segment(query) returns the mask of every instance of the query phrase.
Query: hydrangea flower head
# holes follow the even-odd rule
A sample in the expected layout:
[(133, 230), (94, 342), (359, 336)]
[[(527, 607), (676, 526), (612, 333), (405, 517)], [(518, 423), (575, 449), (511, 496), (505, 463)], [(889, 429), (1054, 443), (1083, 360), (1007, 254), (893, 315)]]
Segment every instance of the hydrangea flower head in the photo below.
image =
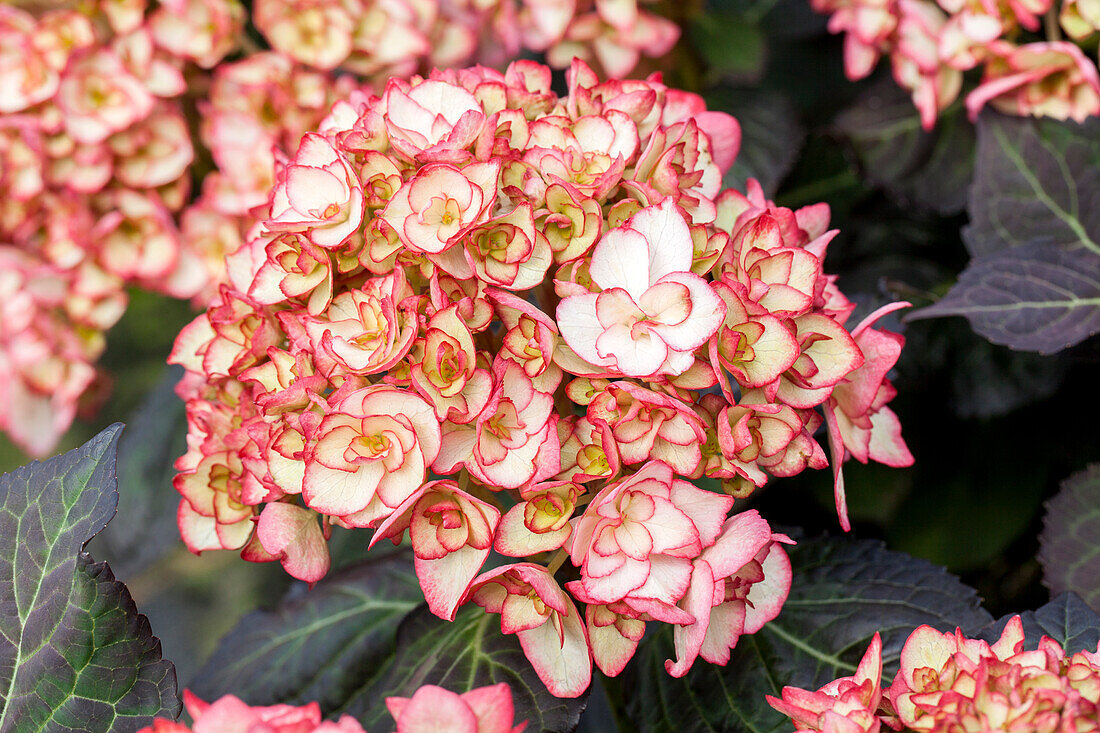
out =
[[(502, 633), (513, 633), (549, 691), (577, 697), (589, 686), (593, 662), (610, 675), (623, 670), (650, 621), (675, 625), (676, 656), (667, 669), (682, 676), (698, 658), (724, 664), (733, 645), (778, 614), (792, 582), (785, 538), (754, 511), (733, 514), (735, 499), (772, 479), (829, 464), (814, 434), (827, 418), (835, 422), (834, 459), (901, 459), (878, 450), (880, 432), (896, 445), (884, 384), (901, 339), (869, 331), (858, 340), (843, 325), (852, 308), (821, 269), (830, 233), (827, 206), (788, 210), (768, 201), (754, 181), (746, 193), (719, 190), (741, 140), (736, 120), (659, 81), (603, 81), (580, 60), (572, 65), (564, 98), (550, 90), (550, 69), (523, 60), (502, 73), (479, 67), (390, 81), (379, 97), (366, 88), (349, 91), (281, 166), (212, 306), (181, 333), (171, 359), (188, 371), (178, 390), (187, 403), (190, 448), (177, 462), (181, 533), (191, 550), (234, 549), (251, 561), (279, 561), (294, 577), (317, 583), (329, 567), (326, 542), (330, 526), (375, 529), (374, 540), (410, 538), (415, 571), (432, 613), (451, 620), (467, 602), (500, 616)], [(719, 478), (726, 492), (705, 490), (689, 480)], [(492, 549), (515, 561), (485, 570)], [(556, 577), (567, 561), (577, 574)]]

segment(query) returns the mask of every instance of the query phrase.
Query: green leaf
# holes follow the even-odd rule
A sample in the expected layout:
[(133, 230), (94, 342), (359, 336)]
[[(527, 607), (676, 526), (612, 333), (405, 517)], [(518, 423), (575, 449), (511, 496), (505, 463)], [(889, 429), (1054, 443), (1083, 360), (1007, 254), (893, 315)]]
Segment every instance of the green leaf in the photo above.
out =
[(748, 82), (756, 82), (764, 72), (766, 53), (766, 38), (756, 23), (745, 19), (742, 15), (727, 10), (698, 15), (687, 30), (693, 46), (703, 57), (711, 73), (719, 78)]
[(124, 577), (132, 577), (146, 568), (168, 550), (179, 546), (176, 516), (179, 497), (172, 485), (174, 460), (186, 451), (187, 424), (184, 404), (173, 391), (184, 372), (179, 366), (164, 369), (160, 382), (150, 391), (127, 421), (129, 428), (120, 438), (118, 452), (119, 512), (113, 522), (91, 542), (91, 548), (110, 561), (115, 572)]
[(1046, 244), (1027, 244), (993, 254), (980, 256), (972, 260), (950, 292), (936, 303), (907, 315), (905, 321), (944, 316), (965, 316), (975, 331), (991, 341), (1015, 349), (1051, 354), (1081, 342), (1100, 331), (1100, 256), (1085, 250), (1071, 251)]
[(902, 205), (918, 205), (945, 214), (957, 213), (967, 206), (967, 190), (973, 173), (975, 134), (973, 126), (966, 120), (961, 102), (944, 111), (940, 116), (934, 129), (929, 132), (922, 129), (918, 113), (910, 97), (891, 79), (882, 79), (835, 119), (834, 129), (851, 148), (865, 177), (885, 190)]
[[(923, 473), (936, 476), (935, 482), (918, 476), (917, 489), (909, 493), (897, 510), (896, 519), (887, 530), (886, 540), (891, 548), (926, 558), (959, 573), (987, 569), (1005, 555), (1019, 538), (1033, 536), (1032, 524), (1040, 509), (1048, 476), (1045, 463), (1038, 461), (1005, 461), (1002, 455), (1013, 455), (1013, 447), (981, 434), (972, 434), (951, 444), (954, 451), (946, 460), (954, 465), (939, 469), (925, 465)], [(985, 453), (991, 444), (1005, 453)], [(914, 517), (930, 518), (926, 521), (913, 521)]]
[[(1100, 639), (1100, 618), (1076, 593), (1068, 592), (1060, 595), (1035, 611), (1026, 611), (1020, 615), (1025, 635), (1025, 649), (1035, 649), (1043, 635), (1050, 637), (1059, 643), (1068, 655), (1084, 650), (1094, 652)], [(991, 624), (980, 633), (980, 637), (992, 642), (999, 637), (1004, 627), (1014, 614), (1009, 614)]]
[(1063, 482), (1060, 492), (1047, 503), (1043, 530), (1039, 537), (1040, 547), (1038, 558), (1043, 568), (1043, 584), (1055, 594), (1071, 591), (1080, 595), (1083, 600), (1094, 609), (1100, 608), (1100, 462), (1072, 475)]
[(572, 699), (557, 698), (547, 690), (526, 658), (515, 635), (505, 635), (500, 630), (500, 617), (469, 604), (460, 610), (454, 622), (447, 622), (432, 615), (425, 605), (415, 611), (402, 623), (397, 635), (397, 653), (384, 673), (375, 677), (376, 682), (351, 699), (341, 710), (357, 716), (367, 730), (382, 730), (393, 723), (383, 703), (387, 696), (409, 697), (423, 684), (433, 684), (458, 692), (506, 681), (512, 690), (516, 722), (528, 720), (527, 731), (571, 731), (576, 728), (588, 696)]
[(880, 542), (825, 538), (802, 541), (790, 550), (794, 581), (790, 595), (779, 617), (754, 635), (740, 639), (727, 666), (718, 668), (699, 659), (687, 676), (677, 679), (664, 674), (663, 661), (673, 653), (671, 629), (667, 626), (643, 641), (636, 658), (627, 669), (626, 688), (632, 691), (627, 703), (628, 713), (640, 731), (700, 731), (789, 731), (790, 721), (767, 705), (765, 694), (779, 695), (784, 685), (815, 689), (838, 677), (852, 674), (876, 630), (882, 634), (886, 678), (896, 671), (902, 645), (915, 626), (926, 624), (946, 630), (960, 626), (970, 633), (988, 624), (991, 616), (980, 607), (977, 593), (941, 568), (923, 560), (886, 550)]
[(190, 689), (206, 700), (232, 693), (254, 705), (282, 703), (301, 705), (316, 700), (327, 714), (346, 705), (363, 687), (376, 683), (395, 651), (395, 630), (403, 618), (424, 600), (412, 568), (412, 556), (404, 552), (387, 552), (381, 547), (371, 560), (325, 578), (308, 591), (298, 584), (273, 611), (259, 611), (248, 615), (224, 637), (214, 654), (190, 684)]
[(734, 188), (744, 192), (746, 180), (754, 178), (760, 182), (767, 196), (774, 196), (780, 183), (793, 166), (803, 145), (805, 133), (798, 121), (797, 113), (789, 99), (780, 92), (764, 89), (736, 89), (726, 88), (709, 95), (708, 101), (710, 109), (720, 109), (733, 114), (741, 126), (742, 138), (740, 151), (733, 165), (723, 178), (723, 188)]
[(970, 225), (963, 232), (970, 253), (975, 257), (1002, 252), (1013, 247), (1040, 244), (1089, 257), (1100, 256), (1100, 119), (1091, 118), (1084, 124), (1041, 118), (1009, 117), (990, 111), (982, 114), (977, 124), (978, 140), (974, 179), (969, 200)]
[(94, 563), (88, 554), (80, 552), (91, 537), (105, 527), (114, 514), (118, 498), (115, 473), (117, 443), (121, 425), (111, 426), (81, 448), (40, 463), (36, 462), (0, 477), (0, 732), (59, 731), (131, 731), (148, 724), (156, 714), (178, 715), (180, 707), (173, 664), (161, 658), (160, 642), (152, 635), (147, 619), (138, 614), (127, 588), (115, 579), (105, 563)]

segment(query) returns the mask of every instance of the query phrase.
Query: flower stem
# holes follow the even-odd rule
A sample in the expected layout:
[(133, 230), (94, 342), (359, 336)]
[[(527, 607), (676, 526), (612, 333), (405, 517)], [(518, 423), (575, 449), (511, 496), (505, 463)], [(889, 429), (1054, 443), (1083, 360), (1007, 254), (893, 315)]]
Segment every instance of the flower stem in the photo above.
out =
[(547, 567), (548, 571), (551, 576), (554, 575), (564, 562), (569, 555), (568, 551), (562, 547), (553, 557)]
[(1044, 16), (1044, 29), (1046, 38), (1048, 42), (1058, 42), (1062, 40), (1062, 36), (1058, 18), (1058, 7), (1052, 7)]

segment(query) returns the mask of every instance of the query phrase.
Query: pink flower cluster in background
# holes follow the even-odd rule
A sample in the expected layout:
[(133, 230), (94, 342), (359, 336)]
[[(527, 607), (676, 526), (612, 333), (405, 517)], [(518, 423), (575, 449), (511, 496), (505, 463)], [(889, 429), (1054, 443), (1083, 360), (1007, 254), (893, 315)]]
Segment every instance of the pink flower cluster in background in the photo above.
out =
[[(178, 461), (179, 529), (190, 550), (237, 549), (249, 561), (279, 561), (294, 577), (313, 582), (327, 573), (330, 527), (375, 528), (372, 542), (410, 538), (418, 577), (432, 612), (448, 620), (468, 601), (500, 615), (504, 633), (515, 633), (542, 680), (557, 696), (579, 696), (589, 685), (592, 661), (611, 676), (624, 669), (650, 620), (675, 625), (676, 654), (668, 672), (683, 676), (697, 657), (724, 664), (740, 634), (753, 633), (778, 613), (792, 581), (782, 536), (753, 510), (730, 515), (734, 502), (770, 480), (830, 463), (813, 435), (827, 421), (841, 521), (847, 527), (839, 468), (846, 456), (904, 466), (912, 461), (888, 403), (895, 393), (887, 378), (903, 339), (871, 325), (889, 306), (850, 331), (844, 325), (854, 308), (821, 267), (831, 237), (825, 204), (790, 211), (767, 200), (754, 182), (745, 194), (719, 186), (739, 147), (740, 127), (729, 114), (707, 111), (700, 97), (668, 88), (658, 79), (601, 81), (586, 64), (574, 61), (565, 98), (550, 91), (550, 68), (521, 60), (502, 73), (483, 67), (391, 80), (378, 96), (369, 87), (349, 92), (278, 170), (260, 222), (229, 260), (229, 279), (216, 302), (180, 334), (171, 359), (188, 370), (178, 389), (187, 404), (190, 449)], [(554, 573), (568, 559), (580, 576), (561, 587)], [(702, 490), (685, 479), (718, 478), (726, 494)], [(491, 550), (516, 561), (482, 572)]]
[[(390, 697), (384, 702), (396, 722), (396, 733), (522, 733), (526, 726), (525, 722), (514, 725), (514, 711), (511, 691), (506, 683), (476, 688), (460, 695), (435, 685), (422, 685), (410, 698)], [(367, 733), (351, 715), (342, 715), (337, 721), (323, 721), (318, 703), (302, 706), (280, 705), (252, 707), (233, 695), (226, 695), (209, 704), (185, 690), (184, 705), (193, 722), (191, 726), (159, 718), (139, 733)]]
[(772, 707), (789, 716), (799, 732), (877, 733), (883, 728), (913, 731), (995, 730), (1010, 731), (1072, 731), (1083, 733), (1100, 730), (1100, 649), (1067, 655), (1057, 642), (1044, 635), (1036, 650), (1025, 651), (1022, 621), (1018, 615), (1009, 621), (995, 644), (965, 637), (961, 632), (943, 633), (924, 625), (914, 631), (903, 646), (900, 669), (889, 688), (882, 690), (882, 644), (877, 632), (853, 676), (836, 679), (815, 692), (785, 686), (781, 699), (767, 696)]
[(0, 283), (4, 313), (0, 330), (0, 426), (25, 450), (38, 455), (48, 452), (73, 419), (80, 397), (98, 381), (94, 365), (104, 347), (104, 334), (122, 315), (127, 301), (125, 285), (136, 284), (180, 297), (189, 297), (202, 282), (196, 281), (197, 259), (182, 246), (174, 217), (188, 200), (193, 147), (179, 99), (186, 89), (184, 57), (163, 45), (156, 21), (164, 11), (145, 17), (143, 3), (106, 2), (50, 11), (36, 17), (12, 5), (0, 6), (0, 259), (4, 262)]
[[(380, 90), (388, 77), (478, 61), (499, 65), (527, 50), (543, 51), (561, 67), (575, 54), (595, 60), (616, 74), (629, 74), (641, 56), (665, 55), (678, 38), (679, 28), (634, 1), (540, 0), (467, 3), (463, 0), (257, 0), (249, 13), (238, 0), (98, 0), (33, 14), (10, 4), (0, 5), (0, 249), (5, 260), (19, 263), (0, 285), (0, 294), (19, 293), (18, 303), (3, 306), (20, 311), (0, 328), (0, 365), (7, 382), (0, 390), (0, 429), (34, 456), (47, 454), (70, 424), (80, 403), (91, 409), (109, 386), (94, 366), (104, 347), (104, 334), (124, 312), (130, 285), (207, 305), (227, 278), (223, 257), (240, 246), (254, 206), (264, 204), (274, 184), (275, 161), (318, 124), (334, 102), (364, 81)], [(191, 164), (202, 147), (209, 151), (215, 169)], [(246, 31), (250, 23), (272, 50), (259, 49)], [(33, 373), (26, 365), (47, 362), (50, 367)], [(29, 285), (45, 279), (56, 281), (46, 289)]]
[[(889, 57), (896, 82), (910, 93), (926, 130), (932, 128), (939, 113), (957, 99), (963, 87), (963, 72), (980, 67), (984, 70), (979, 86), (966, 96), (966, 107), (972, 118), (987, 104), (1007, 114), (1041, 116), (1082, 121), (1088, 116), (1100, 114), (1100, 73), (1095, 62), (1075, 43), (1090, 40), (1100, 28), (1100, 6), (1093, 0), (1064, 0), (1058, 10), (1053, 0), (810, 0), (814, 10), (830, 15), (828, 27), (832, 33), (844, 33), (844, 59), (846, 75), (854, 80), (868, 76), (882, 56)], [(1045, 41), (1038, 35), (1046, 14)], [(1072, 40), (1062, 40), (1060, 29)]]

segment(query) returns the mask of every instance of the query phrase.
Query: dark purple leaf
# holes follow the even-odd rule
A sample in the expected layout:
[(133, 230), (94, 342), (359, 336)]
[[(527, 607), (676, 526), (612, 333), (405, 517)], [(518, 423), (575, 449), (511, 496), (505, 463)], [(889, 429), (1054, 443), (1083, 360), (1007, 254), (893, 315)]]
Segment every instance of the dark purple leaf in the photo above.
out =
[[(1025, 637), (1024, 648), (1028, 650), (1036, 649), (1042, 636), (1047, 636), (1058, 642), (1067, 654), (1073, 654), (1083, 650), (1096, 651), (1100, 636), (1100, 617), (1076, 594), (1069, 592), (1060, 595), (1035, 611), (1026, 611), (1020, 614)], [(1006, 624), (1016, 614), (1009, 614), (999, 619), (981, 631), (978, 637), (992, 642), (999, 638)]]
[(1043, 530), (1040, 536), (1039, 560), (1043, 567), (1043, 583), (1055, 594), (1072, 591), (1078, 594), (1094, 609), (1100, 609), (1100, 462), (1074, 474), (1064, 481), (1058, 494), (1047, 503)]
[(791, 101), (781, 93), (772, 90), (724, 88), (709, 95), (712, 108), (722, 109), (734, 115), (740, 124), (742, 133), (741, 148), (733, 165), (723, 178), (723, 188), (733, 188), (744, 192), (746, 181), (751, 177), (759, 181), (767, 196), (773, 197), (784, 177), (790, 172), (803, 146), (805, 133), (799, 123), (797, 113)]
[(915, 204), (945, 214), (957, 213), (965, 208), (974, 164), (974, 127), (966, 120), (961, 103), (945, 110), (933, 131), (922, 130), (919, 115), (910, 98), (892, 79), (883, 79), (857, 99), (854, 105), (837, 116), (834, 126), (836, 132), (850, 147), (864, 176), (903, 205)]
[(978, 121), (978, 144), (974, 179), (969, 198), (970, 225), (964, 230), (964, 238), (973, 257), (979, 257), (1001, 252), (1013, 247), (1041, 243), (1070, 251), (1090, 252), (1094, 257), (1100, 256), (1100, 119), (1091, 118), (1084, 124), (1048, 119), (1009, 117), (990, 111), (983, 114)]
[(213, 656), (188, 687), (207, 700), (232, 692), (255, 705), (319, 703), (326, 717), (349, 713), (370, 730), (392, 730), (393, 722), (384, 703), (387, 696), (411, 696), (422, 684), (434, 684), (459, 693), (505, 680), (512, 688), (517, 722), (527, 719), (531, 731), (571, 731), (577, 724), (587, 697), (565, 700), (554, 697), (544, 686), (523, 653), (516, 636), (501, 634), (499, 617), (468, 603), (450, 623), (429, 613), (414, 573), (411, 552), (375, 548), (364, 562), (325, 578), (307, 592), (299, 585), (273, 610), (249, 614), (222, 640)]
[(1015, 349), (1050, 354), (1076, 344), (1100, 331), (1100, 257), (1086, 250), (1070, 251), (1050, 245), (1030, 244), (974, 259), (948, 294), (934, 304), (908, 315), (905, 320), (959, 315), (967, 317), (975, 331), (991, 341)]
[(209, 700), (231, 693), (255, 705), (319, 703), (326, 715), (343, 705), (365, 685), (384, 673), (396, 647), (395, 632), (402, 619), (423, 602), (423, 596), (412, 570), (413, 560), (409, 552), (388, 552), (384, 546), (375, 550), (372, 559), (324, 578), (308, 591), (297, 585), (275, 609), (252, 612), (221, 640), (211, 659), (187, 686), (199, 696)]
[(160, 642), (152, 635), (147, 618), (138, 614), (129, 592), (104, 563), (95, 563), (82, 549), (113, 517), (118, 500), (115, 471), (117, 442), (122, 425), (112, 426), (78, 449), (40, 463), (36, 461), (0, 478), (0, 733), (38, 731), (125, 732), (145, 726), (157, 714), (177, 715), (180, 708), (173, 665), (161, 658)]

